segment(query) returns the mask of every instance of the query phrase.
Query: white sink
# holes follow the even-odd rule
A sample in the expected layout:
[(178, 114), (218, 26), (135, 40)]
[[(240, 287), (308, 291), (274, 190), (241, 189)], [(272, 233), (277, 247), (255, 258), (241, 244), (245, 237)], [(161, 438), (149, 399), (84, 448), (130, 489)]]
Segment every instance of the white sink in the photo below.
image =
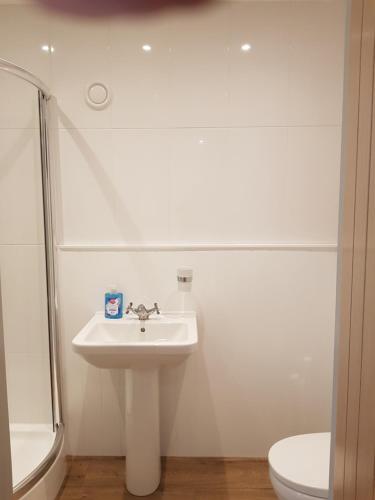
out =
[(126, 407), (125, 426), (126, 448), (126, 486), (131, 493), (138, 496), (144, 496), (152, 493), (158, 488), (161, 473), (160, 460), (159, 366), (182, 362), (197, 347), (198, 339), (196, 316), (194, 312), (175, 313), (171, 312), (164, 312), (145, 321), (141, 321), (135, 316), (127, 316), (122, 319), (106, 319), (103, 313), (97, 313), (75, 337), (72, 342), (74, 351), (91, 364), (100, 368), (124, 368), (126, 375), (125, 397)]
[(156, 367), (167, 364), (179, 362), (196, 348), (198, 340), (196, 318), (195, 313), (164, 313), (141, 322), (136, 316), (127, 316), (122, 319), (106, 319), (103, 313), (98, 312), (73, 339), (73, 350), (90, 363), (101, 368), (129, 368)]

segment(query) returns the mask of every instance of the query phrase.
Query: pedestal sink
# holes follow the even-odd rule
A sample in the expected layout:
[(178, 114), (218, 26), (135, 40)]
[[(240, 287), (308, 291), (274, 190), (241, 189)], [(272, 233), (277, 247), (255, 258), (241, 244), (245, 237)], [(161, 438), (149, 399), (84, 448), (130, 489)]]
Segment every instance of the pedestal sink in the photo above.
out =
[(73, 340), (73, 350), (80, 355), (88, 362), (96, 367), (112, 369), (116, 368), (125, 369), (126, 375), (126, 414), (125, 429), (127, 453), (126, 458), (126, 483), (128, 491), (135, 495), (142, 496), (150, 494), (157, 489), (160, 482), (160, 442), (159, 419), (159, 368), (163, 365), (180, 363), (197, 347), (198, 339), (196, 317), (194, 312), (175, 313), (171, 312), (164, 312), (160, 315), (141, 322), (136, 316), (127, 316), (120, 320), (106, 319), (103, 313), (97, 313), (76, 336)]

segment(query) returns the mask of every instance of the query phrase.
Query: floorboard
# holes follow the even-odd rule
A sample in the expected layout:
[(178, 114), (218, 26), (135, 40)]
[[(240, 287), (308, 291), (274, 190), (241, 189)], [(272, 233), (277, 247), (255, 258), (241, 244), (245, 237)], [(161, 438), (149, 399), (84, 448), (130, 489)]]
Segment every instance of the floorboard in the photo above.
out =
[[(268, 466), (265, 460), (239, 459), (193, 458), (179, 458), (169, 457), (162, 460), (162, 479), (159, 489), (147, 498), (158, 500), (276, 500), (268, 475)], [(73, 458), (68, 461), (68, 474), (57, 500), (120, 500), (137, 498), (127, 492), (124, 483), (124, 471), (125, 463), (123, 458)]]

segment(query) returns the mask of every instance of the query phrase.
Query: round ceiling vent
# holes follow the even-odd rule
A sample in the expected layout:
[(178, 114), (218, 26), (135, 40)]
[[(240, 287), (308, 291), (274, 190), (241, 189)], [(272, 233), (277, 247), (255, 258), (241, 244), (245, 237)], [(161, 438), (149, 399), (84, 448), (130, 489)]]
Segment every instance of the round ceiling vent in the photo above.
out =
[(95, 82), (90, 84), (87, 88), (86, 100), (89, 106), (95, 109), (103, 109), (109, 104), (110, 100), (110, 92), (108, 88), (105, 84), (99, 82)]

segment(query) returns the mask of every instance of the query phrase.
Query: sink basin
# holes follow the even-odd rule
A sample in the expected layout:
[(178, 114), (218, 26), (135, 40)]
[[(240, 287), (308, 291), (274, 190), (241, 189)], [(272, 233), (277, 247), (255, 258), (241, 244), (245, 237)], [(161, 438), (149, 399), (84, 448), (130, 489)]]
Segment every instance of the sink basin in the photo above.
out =
[(91, 364), (101, 368), (127, 368), (156, 367), (167, 364), (179, 362), (196, 348), (198, 340), (196, 318), (195, 313), (164, 313), (144, 321), (139, 320), (136, 316), (127, 316), (121, 319), (106, 319), (103, 313), (98, 312), (76, 336), (73, 341), (73, 350)]
[(182, 361), (197, 348), (198, 338), (196, 316), (194, 312), (177, 313), (173, 312), (164, 312), (145, 321), (139, 320), (137, 316), (127, 316), (121, 319), (106, 319), (103, 313), (97, 313), (72, 340), (73, 350), (94, 366), (101, 368), (123, 368), (126, 374), (125, 395), (126, 414), (125, 418), (126, 458), (126, 487), (133, 495), (144, 496), (153, 493), (158, 487), (161, 475), (160, 452), (159, 369), (162, 365), (176, 364)]

